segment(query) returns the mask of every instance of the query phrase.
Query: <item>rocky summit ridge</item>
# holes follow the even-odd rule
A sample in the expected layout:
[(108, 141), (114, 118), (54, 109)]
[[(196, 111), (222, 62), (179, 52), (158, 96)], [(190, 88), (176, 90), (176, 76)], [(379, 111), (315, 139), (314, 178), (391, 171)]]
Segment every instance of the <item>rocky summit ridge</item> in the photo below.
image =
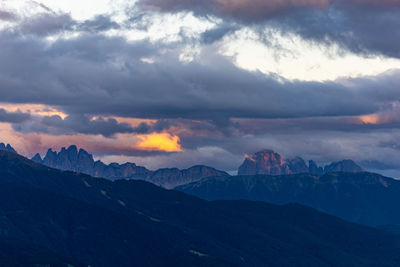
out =
[(344, 160), (331, 163), (323, 168), (319, 166), (312, 160), (309, 161), (308, 166), (302, 158), (298, 157), (286, 159), (272, 150), (263, 150), (251, 155), (246, 155), (243, 163), (238, 170), (238, 175), (283, 175), (303, 173), (308, 173), (318, 175), (333, 172), (361, 172), (364, 170), (352, 160)]
[(63, 148), (58, 152), (49, 149), (43, 159), (40, 154), (36, 154), (31, 160), (38, 163), (57, 169), (72, 171), (87, 174), (96, 177), (106, 178), (111, 180), (124, 179), (129, 179), (144, 180), (169, 189), (184, 184), (196, 181), (203, 178), (211, 176), (224, 176), (228, 173), (206, 166), (198, 165), (184, 170), (180, 170), (176, 168), (162, 169), (151, 171), (144, 167), (128, 162), (123, 164), (113, 163), (107, 165), (101, 161), (95, 161), (92, 154), (83, 149), (78, 149), (74, 144), (67, 148)]

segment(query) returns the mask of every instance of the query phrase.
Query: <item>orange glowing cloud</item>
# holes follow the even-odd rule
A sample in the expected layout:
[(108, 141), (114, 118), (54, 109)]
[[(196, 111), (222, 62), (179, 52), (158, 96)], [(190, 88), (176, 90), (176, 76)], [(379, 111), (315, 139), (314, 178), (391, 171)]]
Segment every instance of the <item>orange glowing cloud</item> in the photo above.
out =
[(16, 104), (4, 103), (0, 103), (0, 108), (1, 108), (9, 112), (18, 112), (18, 111), (35, 115), (46, 116), (55, 116), (55, 115), (59, 116), (64, 119), (68, 115), (58, 110), (54, 107), (46, 105), (38, 104)]
[(180, 144), (180, 139), (178, 136), (174, 136), (168, 133), (153, 133), (155, 134), (142, 135), (136, 136), (141, 140), (138, 144), (138, 147), (144, 150), (152, 150), (170, 152), (182, 152), (183, 150)]
[(362, 123), (367, 124), (382, 124), (390, 122), (391, 120), (395, 120), (395, 116), (394, 118), (391, 114), (370, 114), (372, 115), (367, 115), (359, 117), (359, 119)]
[(379, 115), (375, 114), (371, 114), (373, 115), (367, 115), (359, 117), (359, 119), (360, 119), (362, 123), (367, 124), (378, 124), (380, 120)]

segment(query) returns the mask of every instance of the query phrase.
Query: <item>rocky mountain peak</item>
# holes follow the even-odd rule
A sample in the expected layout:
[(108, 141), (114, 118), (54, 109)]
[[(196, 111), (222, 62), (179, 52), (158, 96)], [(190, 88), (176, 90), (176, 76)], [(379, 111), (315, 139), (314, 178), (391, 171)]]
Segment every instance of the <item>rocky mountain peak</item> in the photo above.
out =
[(38, 154), (37, 152), (31, 160), (37, 163), (42, 163), (43, 161), (39, 153)]
[(320, 175), (324, 173), (324, 172), (323, 168), (318, 166), (313, 160), (310, 160), (309, 163), (309, 173), (315, 175)]
[(280, 154), (276, 153), (272, 150), (264, 150), (258, 152), (253, 155), (247, 155), (247, 158), (254, 161), (261, 161), (266, 163), (267, 162), (272, 162), (282, 164), (283, 162), (283, 160)]
[(76, 145), (70, 145), (67, 150), (71, 152), (71, 153), (75, 153), (76, 154), (78, 150)]
[(0, 143), (0, 150), (5, 151), (11, 152), (13, 153), (17, 153), (17, 151), (9, 144)]
[(334, 172), (361, 172), (365, 171), (352, 160), (346, 159), (348, 160), (337, 161), (339, 162), (334, 162), (326, 166), (325, 165), (324, 171), (325, 173)]
[(238, 174), (241, 175), (254, 175), (258, 174), (275, 175), (291, 174), (296, 173), (308, 172), (308, 168), (305, 163), (303, 159), (299, 157), (294, 158), (285, 160), (281, 155), (271, 150), (263, 150), (251, 155), (246, 155), (244, 163), (239, 167)]
[(287, 163), (290, 171), (290, 173), (306, 173), (308, 172), (308, 168), (304, 160), (300, 157), (294, 157), (296, 158), (288, 159), (286, 161), (286, 165)]

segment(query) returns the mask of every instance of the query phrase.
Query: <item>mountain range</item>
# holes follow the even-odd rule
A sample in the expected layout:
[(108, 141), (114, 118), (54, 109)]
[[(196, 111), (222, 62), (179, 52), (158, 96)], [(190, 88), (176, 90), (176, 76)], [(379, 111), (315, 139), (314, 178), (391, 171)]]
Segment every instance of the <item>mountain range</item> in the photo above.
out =
[(138, 166), (134, 163), (126, 163), (124, 164), (112, 163), (108, 165), (100, 161), (94, 161), (93, 156), (83, 149), (79, 149), (74, 145), (67, 148), (63, 148), (58, 152), (49, 149), (42, 160), (40, 154), (36, 154), (32, 159), (33, 161), (56, 169), (73, 171), (82, 173), (97, 177), (105, 178), (113, 180), (122, 179), (129, 179), (144, 180), (163, 187), (170, 189), (180, 185), (196, 181), (205, 177), (216, 176), (228, 176), (226, 172), (220, 171), (210, 167), (199, 165), (184, 170), (180, 170), (176, 168), (168, 168), (151, 171), (142, 166)]
[[(198, 165), (182, 170), (175, 168), (165, 168), (152, 171), (144, 167), (129, 162), (122, 164), (115, 163), (107, 164), (100, 161), (95, 161), (92, 155), (82, 148), (78, 150), (77, 146), (72, 145), (67, 148), (63, 147), (58, 153), (49, 148), (43, 160), (39, 153), (35, 154), (30, 160), (56, 169), (74, 171), (90, 175), (96, 177), (106, 178), (111, 180), (128, 179), (144, 180), (168, 189), (174, 188), (178, 186), (195, 182), (207, 177), (222, 176), (230, 176), (226, 172), (218, 170), (214, 168), (202, 165)], [(256, 175), (260, 174), (275, 175), (281, 175), (303, 173), (317, 174), (316, 175), (333, 172), (361, 172), (364, 170), (352, 160), (345, 160), (331, 163), (323, 168), (318, 166), (313, 160), (310, 160), (307, 166), (304, 160), (299, 157), (289, 159), (285, 159), (277, 153), (271, 150), (263, 150), (251, 155), (246, 155), (245, 160), (238, 170), (238, 175)], [(9, 144), (0, 143), (0, 150), (17, 153), (15, 149)]]
[(0, 259), (2, 266), (52, 266), (65, 266), (69, 264), (78, 266), (267, 266), (400, 266), (399, 237), (379, 230), (351, 223), (298, 204), (290, 204), (282, 206), (259, 202), (239, 201), (207, 201), (172, 190), (166, 190), (143, 181), (127, 180), (111, 181), (73, 172), (56, 170), (36, 163), (14, 153), (0, 151), (0, 236), (6, 238), (7, 242), (0, 242), (1, 250), (14, 252), (12, 240), (19, 240), (15, 260), (9, 255)]
[[(272, 150), (263, 150), (245, 158), (243, 164), (239, 167), (238, 176), (231, 176), (226, 173), (207, 166), (194, 166), (185, 170), (180, 170), (176, 168), (162, 169), (152, 171), (132, 163), (119, 164), (113, 163), (107, 165), (100, 161), (94, 161), (93, 156), (83, 149), (79, 149), (74, 145), (57, 152), (49, 149), (43, 160), (38, 153), (31, 159), (36, 162), (56, 169), (73, 171), (112, 180), (125, 179), (143, 180), (170, 189), (174, 189), (209, 200), (229, 199), (227, 200), (242, 199), (253, 200), (279, 204), (292, 203), (298, 203), (309, 206), (350, 221), (373, 226), (392, 225), (400, 225), (400, 211), (394, 203), (400, 202), (400, 181), (365, 172), (353, 160), (345, 160), (331, 163), (322, 168), (313, 161), (309, 161), (308, 166), (302, 158), (298, 157), (290, 159), (286, 159)], [(0, 150), (16, 153), (15, 149), (8, 145), (1, 143)]]
[[(51, 167), (63, 170), (69, 170), (84, 173), (92, 176), (105, 178), (113, 180), (122, 179), (129, 179), (144, 180), (168, 189), (171, 189), (177, 186), (195, 182), (207, 177), (220, 176), (229, 176), (228, 173), (207, 166), (199, 165), (184, 170), (180, 170), (176, 168), (166, 168), (153, 171), (141, 166), (128, 162), (124, 164), (112, 163), (108, 165), (100, 161), (94, 161), (93, 156), (83, 149), (79, 149), (74, 145), (67, 148), (63, 148), (58, 152), (49, 149), (43, 159), (37, 153), (32, 159), (33, 161)], [(310, 160), (308, 167), (302, 158), (298, 157), (291, 159), (285, 159), (278, 154), (271, 150), (263, 150), (250, 156), (246, 156), (245, 160), (238, 170), (238, 175), (251, 175), (262, 174), (277, 175), (301, 173), (321, 174), (332, 172), (360, 172), (364, 170), (351, 160), (346, 160), (335, 162), (325, 166), (325, 168), (319, 167), (314, 161)]]
[(308, 166), (302, 158), (298, 157), (289, 159), (285, 159), (277, 153), (271, 150), (263, 150), (251, 155), (246, 155), (245, 160), (238, 170), (238, 175), (257, 175), (261, 174), (272, 175), (282, 175), (302, 173), (319, 174), (334, 172), (361, 172), (364, 170), (352, 160), (345, 160), (331, 163), (323, 168), (318, 166), (313, 160), (310, 160)]

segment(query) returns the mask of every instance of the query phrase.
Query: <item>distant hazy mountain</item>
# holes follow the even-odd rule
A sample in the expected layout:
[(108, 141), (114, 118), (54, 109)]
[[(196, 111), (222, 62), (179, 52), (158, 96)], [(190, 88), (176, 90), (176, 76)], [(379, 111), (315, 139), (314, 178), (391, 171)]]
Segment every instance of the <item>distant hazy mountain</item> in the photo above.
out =
[(208, 200), (221, 200), (244, 199), (258, 201), (263, 201), (276, 204), (295, 203), (306, 205), (350, 221), (374, 226), (381, 225), (400, 225), (400, 181), (376, 174), (364, 172), (354, 173), (347, 173), (339, 172), (321, 175), (301, 174), (274, 176), (259, 175), (253, 176), (239, 176), (206, 178), (201, 181), (177, 187), (176, 189)]
[(308, 167), (302, 158), (298, 157), (290, 159), (285, 159), (275, 152), (271, 150), (264, 150), (251, 155), (247, 155), (243, 163), (238, 170), (238, 175), (256, 175), (260, 174), (273, 175), (281, 175), (303, 173), (319, 174), (333, 172), (360, 172), (364, 170), (351, 160), (344, 160), (339, 162), (335, 162), (329, 165), (325, 166), (325, 168), (319, 167), (313, 160), (309, 161)]
[[(340, 219), (297, 204), (278, 206), (259, 202), (237, 201), (225, 201), (209, 202), (175, 191), (169, 191), (145, 182), (129, 180), (110, 181), (76, 173), (56, 170), (30, 161), (14, 153), (0, 152), (0, 194), (1, 234), (11, 238), (35, 244), (64, 257), (92, 266), (274, 266), (400, 266), (398, 237), (378, 230), (346, 222)], [(11, 262), (4, 266), (15, 266), (19, 264)], [(384, 180), (383, 184), (392, 182)]]
[(226, 172), (220, 171), (210, 167), (204, 166), (194, 166), (185, 170), (180, 170), (175, 168), (171, 169), (160, 169), (156, 171), (151, 171), (145, 168), (132, 163), (119, 164), (113, 163), (107, 165), (100, 161), (94, 161), (93, 156), (83, 149), (78, 150), (76, 146), (72, 145), (67, 149), (63, 147), (59, 153), (49, 149), (43, 160), (39, 154), (37, 154), (32, 158), (33, 161), (54, 168), (79, 172), (97, 177), (101, 177), (113, 180), (120, 179), (137, 179), (144, 180), (169, 189), (179, 185), (197, 181), (205, 177), (214, 176), (224, 176), (228, 175)]
[(0, 151), (6, 151), (14, 153), (17, 153), (15, 149), (9, 144), (0, 143)]
[(355, 161), (349, 160), (343, 160), (343, 161), (331, 163), (330, 165), (325, 166), (324, 171), (325, 173), (336, 172), (363, 172), (363, 169), (354, 162)]
[(154, 184), (159, 185), (167, 189), (171, 189), (177, 186), (177, 184), (181, 185), (189, 183), (200, 180), (207, 177), (218, 177), (229, 176), (227, 172), (220, 171), (210, 167), (201, 165), (197, 165), (188, 169), (182, 170), (175, 168), (170, 168), (160, 169), (149, 173), (145, 180)]

